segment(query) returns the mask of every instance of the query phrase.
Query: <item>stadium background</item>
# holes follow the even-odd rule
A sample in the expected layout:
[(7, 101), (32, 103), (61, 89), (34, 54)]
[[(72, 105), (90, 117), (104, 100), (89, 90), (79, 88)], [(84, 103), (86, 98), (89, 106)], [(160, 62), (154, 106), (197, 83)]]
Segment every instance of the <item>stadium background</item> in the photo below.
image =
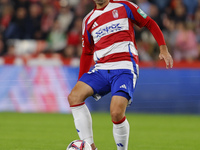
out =
[[(56, 112), (69, 113), (70, 109), (67, 100), (67, 96), (77, 81), (79, 64), (79, 60), (81, 53), (81, 30), (83, 17), (93, 8), (94, 4), (91, 0), (0, 0), (0, 100), (0, 111), (33, 112)], [(156, 21), (162, 30), (166, 40), (170, 52), (173, 56), (175, 62), (173, 70), (166, 70), (163, 61), (158, 60), (158, 54), (159, 50), (156, 42), (148, 30), (135, 27), (136, 33), (136, 39), (139, 52), (140, 62), (140, 75), (134, 97), (134, 102), (132, 106), (127, 109), (131, 112), (188, 113), (200, 114), (200, 10), (200, 2), (196, 0), (133, 0), (137, 4), (151, 17)], [(96, 102), (90, 98), (86, 101), (91, 111), (109, 112), (110, 95), (106, 95), (101, 101)]]
[[(94, 4), (91, 0), (0, 0), (0, 150), (57, 150), (66, 149), (67, 145), (73, 140), (78, 138), (69, 106), (67, 100), (67, 96), (77, 81), (79, 66), (79, 60), (81, 53), (81, 27), (83, 17), (93, 8)], [(165, 37), (170, 52), (173, 56), (174, 60), (174, 68), (169, 70), (165, 70), (165, 65), (163, 61), (158, 60), (158, 46), (151, 34), (145, 29), (140, 29), (135, 26), (137, 44), (139, 52), (140, 62), (140, 75), (134, 95), (134, 101), (130, 108), (128, 106), (126, 116), (131, 126), (129, 144), (129, 149), (134, 150), (199, 150), (200, 128), (200, 118), (199, 120), (200, 109), (200, 0), (133, 0), (150, 16), (159, 24)], [(89, 97), (86, 102), (92, 112), (94, 135), (95, 143), (100, 150), (112, 150), (116, 148), (112, 134), (112, 124), (109, 112), (110, 95), (107, 95), (97, 102)]]

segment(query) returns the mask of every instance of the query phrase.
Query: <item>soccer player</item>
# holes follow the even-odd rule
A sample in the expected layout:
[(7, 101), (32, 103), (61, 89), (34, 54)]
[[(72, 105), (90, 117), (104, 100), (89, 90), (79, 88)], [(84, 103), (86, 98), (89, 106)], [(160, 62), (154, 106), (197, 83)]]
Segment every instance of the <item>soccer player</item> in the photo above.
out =
[[(131, 104), (136, 83), (139, 74), (138, 65), (138, 53), (135, 41), (134, 28), (133, 29), (134, 23), (140, 27), (146, 27), (152, 33), (158, 44), (160, 49), (159, 57), (164, 60), (166, 64), (166, 68), (172, 68), (173, 64), (173, 60), (167, 49), (163, 35), (156, 22), (148, 16), (135, 4), (131, 2), (123, 0), (119, 1), (115, 0), (94, 0), (96, 7), (83, 19), (82, 40), (82, 55), (80, 61), (80, 65), (79, 80), (68, 96), (68, 100), (71, 108), (74, 121), (80, 139), (85, 140), (91, 144), (93, 150), (97, 149), (94, 143), (93, 137), (92, 122), (91, 115), (85, 103), (84, 102), (87, 97), (92, 96), (97, 100), (102, 96), (110, 92), (112, 95), (110, 107), (110, 112), (113, 124), (113, 134), (115, 142), (116, 142), (117, 150), (128, 150), (129, 128), (129, 123), (125, 116), (126, 107)], [(96, 63), (91, 72), (88, 72), (91, 66), (92, 60), (93, 58)]]

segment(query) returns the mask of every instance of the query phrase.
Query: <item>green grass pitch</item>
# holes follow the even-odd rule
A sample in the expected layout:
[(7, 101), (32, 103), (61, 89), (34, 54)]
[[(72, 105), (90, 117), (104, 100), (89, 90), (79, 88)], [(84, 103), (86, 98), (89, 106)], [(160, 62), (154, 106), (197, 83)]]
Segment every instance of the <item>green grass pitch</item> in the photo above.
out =
[[(43, 114), (21, 113), (0, 113), (0, 150), (65, 150), (68, 144), (73, 140), (78, 139), (78, 136), (75, 129), (73, 119), (71, 114)], [(200, 116), (186, 115), (169, 115), (137, 114), (133, 114), (129, 113), (126, 115), (131, 127), (129, 142), (129, 150), (200, 150)], [(94, 134), (94, 139), (97, 146), (99, 150), (117, 150), (113, 139), (112, 132), (112, 124), (110, 116), (108, 113), (92, 113)]]

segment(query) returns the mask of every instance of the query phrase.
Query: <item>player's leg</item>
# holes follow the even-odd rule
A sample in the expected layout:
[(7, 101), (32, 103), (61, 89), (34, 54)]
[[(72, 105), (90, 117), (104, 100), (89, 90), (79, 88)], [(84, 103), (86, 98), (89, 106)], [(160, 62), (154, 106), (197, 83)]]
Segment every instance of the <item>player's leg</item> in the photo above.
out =
[(68, 101), (70, 105), (70, 106), (77, 105), (78, 105), (84, 102), (86, 98), (92, 95), (93, 95), (94, 92), (92, 88), (87, 84), (81, 81), (78, 81), (77, 83), (72, 90), (68, 97)]
[[(127, 150), (128, 148), (129, 130), (130, 130), (128, 121), (127, 120), (125, 116), (126, 106), (127, 108), (128, 103), (128, 99), (123, 96), (113, 96), (111, 101), (110, 110), (111, 116), (113, 123), (113, 135), (117, 146), (117, 150)], [(127, 94), (125, 93), (121, 92), (124, 94)]]
[(117, 71), (113, 71), (115, 75), (114, 80), (111, 82), (113, 83), (111, 87), (112, 97), (110, 109), (113, 123), (113, 133), (115, 141), (117, 145), (117, 150), (127, 150), (128, 148), (129, 131), (130, 129), (129, 124), (125, 116), (125, 112), (127, 107), (127, 105), (131, 104), (131, 103), (133, 99), (133, 95), (137, 78), (137, 77), (132, 71), (128, 70), (115, 70)]
[(72, 112), (74, 119), (75, 126), (79, 136), (81, 140), (85, 140), (90, 144), (91, 144), (93, 150), (96, 148), (94, 144), (92, 126), (92, 120), (91, 115), (85, 103), (84, 102), (86, 98), (90, 96), (94, 93), (92, 88), (84, 82), (78, 81), (74, 88), (72, 90), (68, 97), (68, 99)]

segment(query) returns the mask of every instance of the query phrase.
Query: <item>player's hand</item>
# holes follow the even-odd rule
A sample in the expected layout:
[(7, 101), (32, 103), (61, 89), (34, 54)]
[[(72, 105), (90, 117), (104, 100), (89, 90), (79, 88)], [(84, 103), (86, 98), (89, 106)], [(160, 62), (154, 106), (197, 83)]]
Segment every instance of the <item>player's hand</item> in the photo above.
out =
[(164, 59), (164, 60), (166, 64), (166, 65), (167, 70), (170, 66), (171, 69), (173, 66), (173, 61), (172, 57), (168, 51), (168, 49), (166, 45), (161, 45), (160, 48), (160, 52), (159, 57), (160, 59)]

